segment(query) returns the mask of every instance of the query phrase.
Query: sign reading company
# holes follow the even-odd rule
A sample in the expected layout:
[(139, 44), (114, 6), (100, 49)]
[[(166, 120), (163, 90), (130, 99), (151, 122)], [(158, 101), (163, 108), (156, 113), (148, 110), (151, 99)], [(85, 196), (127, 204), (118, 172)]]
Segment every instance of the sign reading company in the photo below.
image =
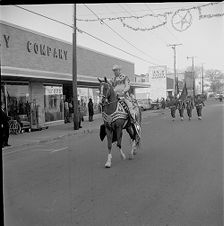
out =
[(51, 57), (60, 59), (67, 60), (67, 51), (62, 49), (58, 48), (49, 47), (48, 45), (38, 43), (29, 41), (27, 41), (27, 51), (30, 53), (34, 53), (38, 55), (47, 56), (51, 56)]
[(167, 94), (166, 90), (167, 88), (166, 80), (167, 68), (166, 66), (152, 66), (154, 67), (149, 67), (149, 82), (151, 86), (150, 87), (150, 98), (153, 100), (157, 100), (159, 97), (159, 99), (163, 97), (164, 98), (166, 98)]
[(45, 86), (45, 95), (62, 95), (63, 94), (62, 87), (58, 86)]

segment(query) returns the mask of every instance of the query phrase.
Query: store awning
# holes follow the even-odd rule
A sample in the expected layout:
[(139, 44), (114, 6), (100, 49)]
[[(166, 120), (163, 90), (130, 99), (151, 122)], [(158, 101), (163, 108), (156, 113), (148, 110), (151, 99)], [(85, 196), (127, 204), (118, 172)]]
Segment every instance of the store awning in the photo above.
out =
[[(67, 73), (63, 73), (47, 71), (43, 71), (24, 68), (19, 68), (13, 67), (3, 66), (2, 65), (1, 70), (2, 79), (6, 78), (10, 80), (15, 80), (15, 78), (22, 81), (26, 80), (35, 81), (41, 81), (45, 82), (45, 81), (49, 82), (50, 81), (54, 82), (56, 81), (66, 83), (66, 82), (70, 83), (72, 80), (72, 74)], [(96, 76), (90, 76), (77, 74), (77, 82), (79, 86), (90, 87), (99, 87), (99, 83)], [(131, 82), (130, 85), (134, 88), (149, 88), (151, 84), (147, 83)]]

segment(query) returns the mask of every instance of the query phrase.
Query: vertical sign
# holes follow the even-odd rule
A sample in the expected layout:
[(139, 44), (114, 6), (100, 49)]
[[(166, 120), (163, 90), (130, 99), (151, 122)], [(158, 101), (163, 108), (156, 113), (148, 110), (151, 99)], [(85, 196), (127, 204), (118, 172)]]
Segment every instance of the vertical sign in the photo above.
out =
[(162, 97), (165, 98), (167, 97), (167, 91), (166, 93), (167, 87), (166, 83), (167, 83), (166, 79), (167, 75), (167, 67), (165, 66), (152, 66), (154, 67), (149, 67), (149, 74), (150, 92), (150, 99), (155, 100), (157, 100), (157, 98), (161, 99)]

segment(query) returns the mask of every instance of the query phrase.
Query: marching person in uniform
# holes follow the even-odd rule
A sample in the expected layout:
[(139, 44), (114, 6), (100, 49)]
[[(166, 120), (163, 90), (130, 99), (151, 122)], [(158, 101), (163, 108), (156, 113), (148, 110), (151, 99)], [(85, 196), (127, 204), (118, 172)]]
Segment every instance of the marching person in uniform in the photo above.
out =
[(171, 111), (172, 121), (176, 120), (175, 119), (175, 115), (177, 107), (177, 101), (176, 97), (172, 96), (171, 95), (169, 103), (169, 107)]
[(127, 105), (130, 113), (132, 123), (133, 123), (138, 133), (140, 133), (140, 126), (136, 120), (136, 110), (131, 97), (129, 94), (130, 86), (130, 81), (128, 77), (122, 73), (121, 72), (121, 67), (117, 65), (114, 65), (112, 69), (114, 73), (115, 77), (111, 80), (111, 83), (114, 88), (115, 93), (117, 94), (118, 98), (124, 100), (124, 101)]
[(205, 106), (204, 102), (202, 101), (204, 100), (202, 100), (200, 95), (197, 95), (195, 98), (195, 105), (198, 117), (198, 120), (201, 120), (202, 118), (202, 107)]
[(181, 118), (181, 121), (183, 121), (183, 115), (185, 107), (185, 101), (181, 99), (179, 99), (177, 103), (177, 107), (179, 111), (179, 114)]
[(188, 96), (186, 100), (186, 106), (187, 112), (189, 119), (190, 120), (191, 120), (192, 114), (192, 109), (194, 109), (194, 107), (193, 100), (191, 96)]

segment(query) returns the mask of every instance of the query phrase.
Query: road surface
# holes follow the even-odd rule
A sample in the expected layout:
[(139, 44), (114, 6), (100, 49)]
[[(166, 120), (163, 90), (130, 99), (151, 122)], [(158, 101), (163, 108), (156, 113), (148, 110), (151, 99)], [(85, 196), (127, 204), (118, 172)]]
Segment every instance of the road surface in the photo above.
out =
[[(185, 119), (182, 123), (178, 117), (176, 121), (172, 123), (168, 110), (162, 115), (147, 118), (143, 120), (142, 146), (134, 160), (121, 160), (115, 144), (113, 148), (112, 168), (108, 169), (103, 168), (107, 157), (106, 141), (100, 142), (98, 132), (84, 135), (78, 135), (49, 143), (36, 145), (32, 147), (11, 150), (3, 153), (3, 181), (5, 226), (72, 226), (76, 225), (89, 226), (198, 226), (223, 226), (223, 104), (217, 102), (206, 106), (203, 110), (203, 121), (198, 121), (194, 112), (192, 122)], [(128, 155), (131, 145), (125, 131), (123, 141), (123, 151)]]

